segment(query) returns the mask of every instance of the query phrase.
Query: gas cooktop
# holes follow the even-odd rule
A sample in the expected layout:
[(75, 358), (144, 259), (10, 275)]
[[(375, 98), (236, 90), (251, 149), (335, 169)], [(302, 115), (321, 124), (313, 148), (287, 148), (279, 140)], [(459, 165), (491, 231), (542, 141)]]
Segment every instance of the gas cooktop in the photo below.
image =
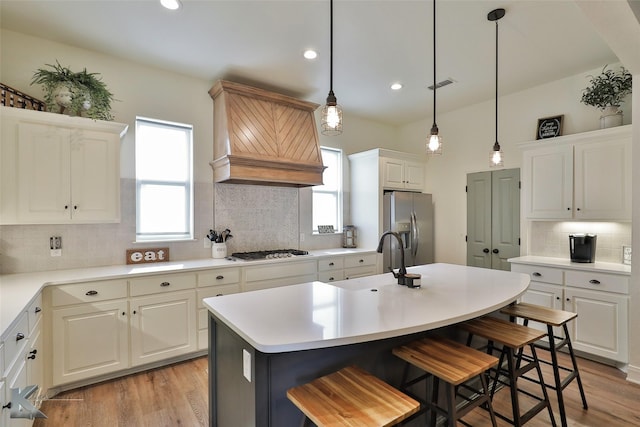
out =
[(271, 250), (248, 252), (238, 252), (230, 254), (232, 257), (247, 261), (269, 259), (274, 259), (287, 258), (291, 257), (296, 256), (308, 255), (308, 251), (293, 249), (278, 249), (276, 250)]

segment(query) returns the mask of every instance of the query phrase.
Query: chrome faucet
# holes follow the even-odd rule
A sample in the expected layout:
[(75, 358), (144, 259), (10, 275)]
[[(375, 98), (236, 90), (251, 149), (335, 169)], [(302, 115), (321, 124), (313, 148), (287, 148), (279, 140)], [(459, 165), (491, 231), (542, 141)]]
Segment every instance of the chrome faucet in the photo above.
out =
[(407, 273), (405, 262), (405, 257), (403, 241), (398, 233), (391, 231), (386, 231), (381, 235), (377, 249), (377, 253), (382, 253), (384, 240), (387, 235), (392, 235), (397, 239), (400, 250), (401, 260), (401, 266), (396, 274), (390, 265), (388, 268), (393, 275), (398, 281), (398, 285), (404, 285), (411, 288), (415, 288), (420, 287), (420, 280), (421, 276), (418, 274), (413, 274)]

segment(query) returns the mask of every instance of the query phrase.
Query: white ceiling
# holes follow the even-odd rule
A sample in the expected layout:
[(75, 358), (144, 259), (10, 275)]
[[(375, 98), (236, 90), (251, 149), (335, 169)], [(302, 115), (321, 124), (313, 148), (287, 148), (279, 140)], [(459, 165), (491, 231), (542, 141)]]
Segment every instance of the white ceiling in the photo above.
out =
[[(99, 0), (69, 1), (1, 0), (0, 5), (1, 28), (36, 36), (201, 78), (211, 83), (220, 78), (250, 83), (322, 104), (329, 90), (329, 0), (227, 0), (182, 0), (183, 8), (172, 12), (161, 7), (158, 0)], [(494, 98), (495, 94), (495, 23), (487, 21), (487, 12), (499, 7), (506, 8), (506, 16), (499, 21), (499, 93), (503, 95), (616, 62), (617, 58), (595, 31), (573, 0), (437, 0), (437, 81), (451, 77), (456, 83), (437, 90), (438, 113)], [(432, 1), (412, 0), (334, 0), (334, 92), (346, 113), (394, 124), (403, 124), (432, 115), (432, 92), (426, 88), (433, 83)], [(318, 49), (319, 57), (311, 61), (303, 59), (302, 52), (308, 48)], [(394, 81), (404, 84), (402, 91), (392, 92), (389, 87)], [(100, 73), (87, 64), (88, 71)]]

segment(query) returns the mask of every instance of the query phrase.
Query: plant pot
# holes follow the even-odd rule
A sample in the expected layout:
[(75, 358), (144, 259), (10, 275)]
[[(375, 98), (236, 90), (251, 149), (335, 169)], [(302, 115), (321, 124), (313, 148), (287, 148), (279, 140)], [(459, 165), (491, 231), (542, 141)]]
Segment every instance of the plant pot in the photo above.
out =
[(623, 114), (621, 110), (619, 110), (619, 106), (609, 106), (604, 109), (602, 114), (600, 118), (600, 128), (602, 129), (619, 126), (623, 125)]
[(56, 104), (61, 108), (61, 112), (72, 104), (73, 94), (71, 90), (67, 85), (63, 84), (57, 85), (52, 94)]

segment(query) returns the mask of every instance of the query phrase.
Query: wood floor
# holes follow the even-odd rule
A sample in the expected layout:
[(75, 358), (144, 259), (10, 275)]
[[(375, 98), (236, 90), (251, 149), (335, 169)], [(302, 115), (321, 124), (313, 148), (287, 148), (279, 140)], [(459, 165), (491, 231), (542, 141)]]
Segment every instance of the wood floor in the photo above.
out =
[[(107, 382), (62, 393), (55, 398), (44, 402), (41, 409), (50, 418), (34, 422), (34, 427), (147, 427), (208, 426), (208, 409), (207, 358), (203, 357)], [(589, 410), (583, 410), (577, 386), (574, 381), (564, 392), (569, 427), (613, 427), (640, 426), (640, 386), (626, 381), (623, 373), (614, 368), (579, 358), (579, 365), (589, 406)], [(491, 425), (485, 410), (477, 409), (464, 419), (474, 426), (482, 427)], [(502, 390), (495, 397), (494, 406), (502, 412), (508, 413), (509, 404), (508, 391)], [(529, 427), (545, 427), (550, 425), (548, 414), (544, 411), (525, 425)], [(556, 421), (560, 424), (554, 392), (550, 390)], [(545, 378), (552, 378), (549, 370), (545, 368)], [(508, 426), (506, 422), (498, 419), (498, 426)]]

